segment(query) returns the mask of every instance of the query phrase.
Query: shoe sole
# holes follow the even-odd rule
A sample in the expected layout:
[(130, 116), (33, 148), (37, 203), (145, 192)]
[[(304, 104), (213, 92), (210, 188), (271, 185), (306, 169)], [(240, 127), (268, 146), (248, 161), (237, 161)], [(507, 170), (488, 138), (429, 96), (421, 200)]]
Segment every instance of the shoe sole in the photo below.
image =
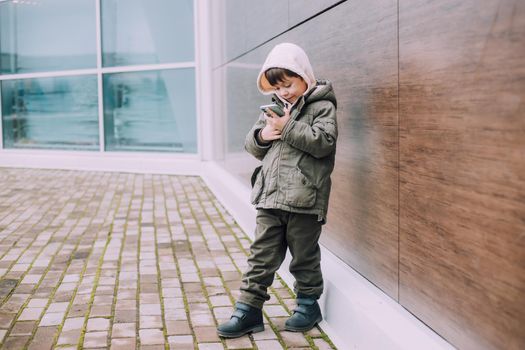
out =
[(313, 323), (307, 326), (301, 328), (299, 327), (293, 327), (285, 325), (285, 330), (295, 332), (305, 332), (311, 330), (317, 324), (322, 321), (322, 316), (318, 316), (320, 317)]
[(230, 333), (217, 331), (218, 335), (224, 338), (237, 338), (245, 335), (251, 333), (256, 333), (264, 331), (264, 325), (258, 325), (242, 332), (234, 333)]

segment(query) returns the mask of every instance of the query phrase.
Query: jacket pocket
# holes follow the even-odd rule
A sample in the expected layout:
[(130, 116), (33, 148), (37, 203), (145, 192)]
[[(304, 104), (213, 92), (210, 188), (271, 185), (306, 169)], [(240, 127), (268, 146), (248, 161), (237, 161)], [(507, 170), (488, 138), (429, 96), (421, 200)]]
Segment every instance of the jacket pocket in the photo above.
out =
[(264, 188), (264, 178), (263, 173), (260, 167), (257, 167), (252, 175), (252, 188), (251, 197), (250, 199), (252, 204), (256, 204), (258, 203)]
[(306, 208), (314, 206), (316, 199), (316, 189), (313, 185), (303, 173), (297, 168), (293, 168), (290, 172), (288, 176), (285, 199), (285, 204), (290, 206), (297, 207)]
[(253, 172), (251, 176), (251, 187), (253, 188), (255, 184), (257, 177), (262, 168), (262, 164), (261, 166), (256, 167)]

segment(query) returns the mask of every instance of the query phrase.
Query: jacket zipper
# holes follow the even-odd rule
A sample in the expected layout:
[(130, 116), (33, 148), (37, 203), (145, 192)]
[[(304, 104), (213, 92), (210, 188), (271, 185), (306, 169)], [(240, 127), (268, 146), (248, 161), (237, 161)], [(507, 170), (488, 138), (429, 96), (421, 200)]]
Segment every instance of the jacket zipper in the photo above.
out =
[(278, 197), (280, 192), (279, 183), (280, 169), (281, 155), (283, 147), (283, 141), (281, 141), (278, 157), (277, 162), (277, 168), (276, 187), (276, 194), (274, 202), (274, 206), (276, 206), (278, 201)]

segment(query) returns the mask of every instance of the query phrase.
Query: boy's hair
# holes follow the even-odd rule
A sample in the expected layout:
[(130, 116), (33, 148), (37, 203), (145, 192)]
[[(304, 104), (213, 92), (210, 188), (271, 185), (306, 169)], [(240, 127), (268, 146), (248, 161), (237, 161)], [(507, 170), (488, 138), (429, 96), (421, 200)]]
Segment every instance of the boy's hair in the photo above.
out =
[(264, 72), (264, 74), (269, 83), (273, 86), (277, 84), (286, 80), (286, 78), (293, 77), (297, 77), (301, 78), (300, 75), (299, 75), (292, 71), (284, 68), (270, 68)]

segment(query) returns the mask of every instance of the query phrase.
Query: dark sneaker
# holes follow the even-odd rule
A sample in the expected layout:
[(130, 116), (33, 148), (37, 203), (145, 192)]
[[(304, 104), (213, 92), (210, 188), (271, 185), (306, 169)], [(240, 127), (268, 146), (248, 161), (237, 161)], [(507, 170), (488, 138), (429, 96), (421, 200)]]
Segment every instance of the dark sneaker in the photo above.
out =
[(239, 302), (235, 304), (236, 309), (228, 322), (222, 324), (217, 327), (217, 332), (219, 336), (227, 338), (237, 338), (249, 333), (255, 333), (264, 331), (264, 327), (262, 314), (262, 310)]
[(285, 322), (285, 330), (297, 332), (305, 332), (311, 329), (318, 323), (322, 320), (322, 316), (321, 311), (316, 299), (312, 298), (306, 298), (300, 297), (296, 299), (297, 303), (297, 307), (294, 311), (293, 315)]

